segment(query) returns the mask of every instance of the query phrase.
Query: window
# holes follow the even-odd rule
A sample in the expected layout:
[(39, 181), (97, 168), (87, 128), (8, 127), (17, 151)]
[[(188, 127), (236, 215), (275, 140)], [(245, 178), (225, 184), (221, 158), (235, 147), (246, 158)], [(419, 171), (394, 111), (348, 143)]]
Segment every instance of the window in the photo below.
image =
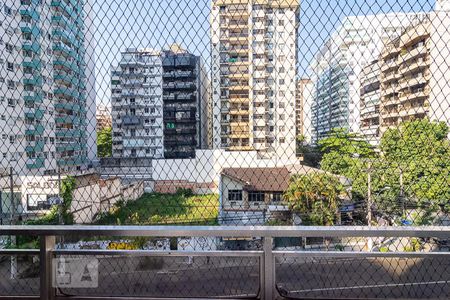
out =
[(14, 46), (8, 43), (6, 43), (5, 46), (6, 50), (8, 53), (12, 53), (14, 48)]
[(231, 201), (242, 201), (242, 190), (229, 190), (228, 193), (228, 200)]
[(248, 197), (249, 195), (249, 201), (252, 202), (264, 202), (264, 192), (249, 192)]
[(8, 98), (8, 106), (11, 107), (15, 107), (16, 103), (14, 99), (10, 98)]
[(14, 63), (8, 62), (7, 63), (7, 70), (10, 71), (14, 71)]
[(274, 192), (272, 195), (272, 201), (275, 202), (281, 202), (282, 200), (282, 193), (280, 192)]
[(5, 14), (11, 16), (12, 14), (12, 10), (9, 6), (5, 5), (4, 6), (4, 10)]
[(284, 20), (279, 20), (278, 25), (280, 26), (284, 26)]

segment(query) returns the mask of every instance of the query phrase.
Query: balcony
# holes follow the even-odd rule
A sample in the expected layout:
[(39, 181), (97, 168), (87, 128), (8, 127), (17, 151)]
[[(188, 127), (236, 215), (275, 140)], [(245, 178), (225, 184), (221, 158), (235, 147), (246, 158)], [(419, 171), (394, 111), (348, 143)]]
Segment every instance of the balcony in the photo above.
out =
[(398, 71), (399, 73), (404, 75), (415, 72), (416, 71), (419, 69), (429, 67), (429, 66), (431, 62), (430, 56), (426, 58), (424, 60), (424, 58), (412, 61), (408, 62), (410, 63), (405, 63), (401, 65)]
[(28, 125), (26, 130), (25, 131), (25, 135), (32, 136), (41, 135), (43, 134), (45, 129), (43, 125)]
[(27, 159), (26, 164), (27, 168), (30, 169), (39, 169), (44, 167), (45, 165), (45, 159), (43, 158), (34, 158), (30, 159)]
[(427, 46), (423, 45), (413, 49), (409, 50), (399, 57), (399, 64), (403, 64), (419, 56), (423, 56), (429, 53)]
[(415, 100), (426, 98), (430, 95), (430, 88), (426, 88), (424, 89), (419, 89), (414, 92), (407, 93), (403, 93), (399, 98), (400, 102)]
[(122, 119), (122, 125), (125, 126), (138, 126), (142, 125), (142, 119), (137, 116), (123, 116)]
[(29, 119), (35, 119), (40, 120), (42, 119), (44, 115), (44, 111), (41, 109), (29, 109), (25, 108), (25, 117)]
[(25, 152), (29, 153), (32, 152), (42, 152), (44, 149), (44, 145), (45, 145), (43, 141), (37, 141), (33, 142), (29, 142), (29, 143), (25, 148)]

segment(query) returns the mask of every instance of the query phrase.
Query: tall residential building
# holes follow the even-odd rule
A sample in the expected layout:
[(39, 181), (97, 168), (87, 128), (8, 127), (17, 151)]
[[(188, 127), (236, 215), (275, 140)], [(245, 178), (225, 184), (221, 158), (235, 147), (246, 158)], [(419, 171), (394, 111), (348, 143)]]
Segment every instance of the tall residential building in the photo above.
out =
[[(95, 118), (88, 119), (90, 115), (95, 115), (95, 96), (87, 91), (95, 82), (93, 64), (87, 65), (87, 57), (92, 49), (91, 37), (86, 31), (84, 1), (51, 1), (51, 4), (35, 0), (7, 0), (1, 10), (2, 25), (0, 29), (0, 48), (2, 55), (0, 62), (6, 66), (0, 70), (0, 108), (1, 114), (0, 125), (2, 129), (1, 156), (1, 168), (13, 167), (16, 173), (22, 175), (37, 174), (52, 174), (58, 171), (70, 172), (86, 168), (90, 161), (96, 157), (95, 132)], [(93, 128), (93, 139), (86, 133)], [(88, 58), (93, 61), (93, 56)]]
[(163, 138), (163, 101), (162, 80), (163, 70), (160, 50), (144, 49), (139, 50), (131, 48), (121, 53), (121, 59), (118, 67), (112, 68), (111, 75), (112, 116), (113, 124), (113, 157), (147, 157), (160, 158), (164, 157)]
[(315, 87), (312, 108), (313, 136), (314, 143), (326, 136), (334, 128), (345, 128), (352, 132), (360, 132), (360, 91), (361, 85), (360, 80), (361, 72), (366, 65), (377, 58), (381, 51), (384, 43), (398, 36), (413, 20), (417, 18), (417, 14), (393, 13), (389, 14), (346, 17), (341, 25), (320, 50), (311, 66), (312, 76)]
[(311, 123), (311, 110), (312, 94), (314, 86), (312, 81), (307, 78), (303, 78), (297, 81), (298, 87), (295, 107), (296, 123), (296, 136), (303, 136), (306, 143), (310, 143), (311, 141), (312, 124)]
[(413, 119), (427, 118), (450, 123), (450, 102), (448, 98), (450, 91), (450, 67), (445, 60), (450, 55), (448, 23), (450, 25), (450, 18), (448, 11), (438, 10), (446, 7), (442, 2), (435, 12), (429, 13), (420, 23), (412, 25), (403, 32), (399, 38), (387, 44), (384, 49), (381, 56), (382, 61), (381, 68), (381, 134), (391, 127), (396, 127), (402, 122)]
[(207, 86), (206, 75), (199, 57), (189, 53), (176, 45), (172, 45), (169, 50), (159, 51), (148, 49), (128, 49), (122, 53), (119, 67), (113, 68), (111, 74), (113, 134), (113, 157), (191, 158), (195, 156), (195, 149), (208, 147), (208, 103), (209, 95)]
[(163, 74), (163, 107), (164, 139), (164, 158), (195, 158), (195, 149), (207, 148), (207, 115), (208, 111), (207, 104), (209, 97), (206, 86), (207, 82), (202, 82), (202, 78), (205, 78), (201, 62), (199, 56), (188, 53), (177, 45), (172, 45), (170, 50), (164, 51), (162, 56)]
[(299, 0), (270, 1), (266, 0), (253, 1), (247, 0), (214, 0), (212, 4), (211, 23), (212, 53), (212, 73), (213, 127), (213, 140), (214, 148), (221, 148), (231, 151), (235, 150), (240, 151), (256, 150), (262, 155), (289, 158), (295, 157), (295, 115), (294, 111), (296, 92), (297, 35)]
[(360, 119), (361, 122), (360, 129), (361, 134), (367, 142), (376, 147), (379, 143), (380, 110), (380, 100), (381, 96), (380, 85), (380, 63), (378, 59), (371, 62), (364, 67), (362, 71), (361, 78)]

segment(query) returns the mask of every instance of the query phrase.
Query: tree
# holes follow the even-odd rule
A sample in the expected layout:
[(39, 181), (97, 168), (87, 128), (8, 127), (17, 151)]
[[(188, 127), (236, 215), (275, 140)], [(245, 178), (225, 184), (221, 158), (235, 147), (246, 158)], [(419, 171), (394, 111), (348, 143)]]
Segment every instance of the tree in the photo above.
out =
[(106, 127), (99, 131), (97, 135), (97, 146), (98, 156), (101, 157), (111, 157), (112, 155), (112, 128), (110, 127)]
[(378, 159), (374, 150), (370, 144), (357, 134), (353, 133), (349, 133), (346, 129), (334, 129), (327, 138), (322, 139), (318, 144), (323, 154), (320, 164), (322, 169), (331, 173), (344, 176), (352, 181), (352, 191), (353, 195), (359, 198), (365, 197), (367, 193), (367, 176), (368, 162), (374, 162)]
[(303, 222), (308, 225), (331, 225), (335, 224), (338, 217), (339, 208), (342, 197), (345, 195), (345, 189), (337, 177), (327, 173), (311, 173), (304, 175), (295, 175), (290, 178), (289, 185), (283, 196), (284, 200), (292, 210), (300, 214)]
[(321, 158), (321, 154), (320, 149), (316, 146), (312, 145), (307, 142), (305, 137), (302, 135), (298, 135), (296, 138), (296, 148), (297, 154), (302, 156), (303, 158), (303, 163), (311, 167), (319, 167), (319, 165)]
[[(404, 196), (409, 205), (425, 210), (425, 214), (432, 214), (442, 208), (450, 209), (450, 143), (448, 139), (449, 127), (443, 122), (431, 122), (427, 119), (404, 122), (399, 127), (387, 130), (381, 138), (380, 147), (386, 169), (381, 179), (384, 184), (391, 186), (390, 196), (399, 194), (402, 187)], [(393, 204), (385, 203), (389, 200), (389, 196), (387, 201), (380, 201), (381, 206), (387, 208)], [(401, 175), (403, 183), (401, 188), (399, 179)], [(422, 215), (421, 219), (425, 219)]]

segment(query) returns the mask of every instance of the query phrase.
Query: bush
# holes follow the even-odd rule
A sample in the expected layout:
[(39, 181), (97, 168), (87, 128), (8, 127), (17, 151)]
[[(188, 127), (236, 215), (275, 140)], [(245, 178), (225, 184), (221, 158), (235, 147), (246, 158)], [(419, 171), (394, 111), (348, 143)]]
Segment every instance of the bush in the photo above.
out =
[(186, 197), (190, 197), (194, 195), (193, 191), (191, 190), (193, 189), (187, 188), (177, 188), (176, 193), (176, 195), (178, 195)]

